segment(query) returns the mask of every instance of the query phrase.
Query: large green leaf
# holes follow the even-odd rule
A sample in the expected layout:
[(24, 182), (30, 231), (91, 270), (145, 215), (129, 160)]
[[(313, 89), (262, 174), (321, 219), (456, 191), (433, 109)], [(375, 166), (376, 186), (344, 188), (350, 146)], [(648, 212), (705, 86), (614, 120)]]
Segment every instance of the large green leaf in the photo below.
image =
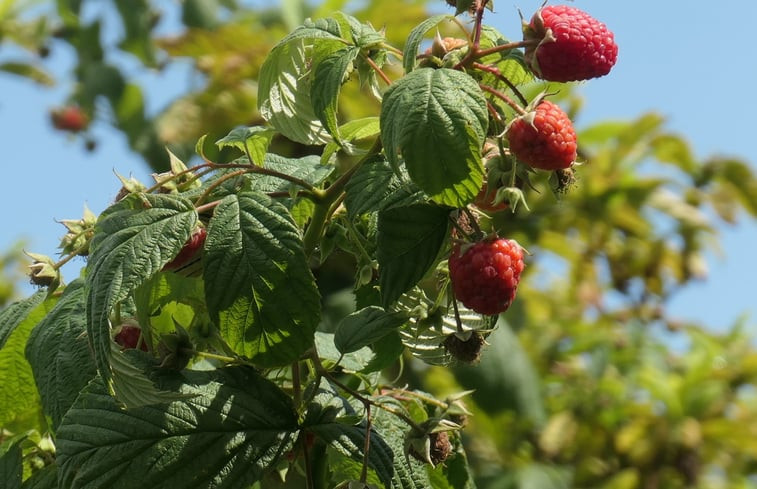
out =
[(481, 150), (488, 126), (488, 117), (486, 101), (476, 81), (467, 74), (449, 69), (422, 68), (412, 72), (396, 82), (386, 93), (381, 110), (381, 123), (382, 139), (387, 157), (396, 169), (399, 165), (401, 153), (411, 179), (436, 202), (457, 207), (461, 207), (472, 201), (481, 188), (484, 172), (481, 160)]
[(94, 381), (82, 393), (61, 423), (56, 441), (61, 484), (68, 489), (132, 489), (137, 481), (140, 487), (169, 488), (212, 487), (218, 489), (247, 487), (271, 469), (282, 454), (291, 448), (297, 427), (297, 418), (289, 397), (273, 384), (248, 367), (232, 367), (209, 372), (164, 373), (157, 381), (161, 388), (192, 397), (162, 405), (123, 410), (99, 380)]
[(262, 116), (274, 127), (289, 139), (305, 144), (320, 144), (328, 141), (328, 134), (314, 110), (311, 97), (312, 79), (311, 71), (312, 51), (316, 45), (320, 53), (325, 53), (343, 48), (347, 43), (339, 37), (341, 30), (337, 22), (332, 20), (323, 20), (297, 29), (277, 44), (271, 51), (262, 65), (258, 82), (258, 107)]
[[(36, 295), (20, 303), (15, 307), (11, 306), (7, 324), (13, 325), (3, 347), (0, 351), (0, 427), (5, 426), (22, 416), (35, 426), (39, 415), (39, 395), (34, 380), (31, 368), (24, 354), (24, 350), (32, 330), (53, 307), (58, 300), (53, 297), (45, 298), (45, 292), (40, 292), (42, 300)], [(35, 304), (32, 308), (29, 304)]]
[(87, 295), (87, 333), (94, 352), (98, 371), (110, 386), (111, 372), (109, 361), (111, 350), (110, 316), (114, 307), (129, 296), (136, 288), (156, 273), (177, 254), (189, 237), (197, 222), (197, 214), (191, 202), (179, 196), (159, 194), (132, 194), (107, 209), (99, 218), (92, 241), (86, 281)]
[(326, 46), (325, 50), (319, 46), (315, 51), (313, 66), (313, 79), (311, 85), (311, 97), (314, 111), (330, 135), (340, 141), (339, 129), (337, 118), (338, 98), (342, 84), (347, 80), (352, 69), (353, 63), (361, 50), (355, 46), (349, 46), (333, 51)]
[(229, 147), (233, 147), (248, 154), (251, 159), (251, 163), (259, 166), (263, 165), (263, 161), (270, 143), (276, 132), (270, 128), (257, 126), (249, 127), (242, 126), (233, 129), (229, 134), (215, 143), (220, 148)]
[(250, 357), (257, 363), (267, 366), (286, 364), (296, 359), (311, 346), (320, 314), (320, 297), (305, 257), (300, 232), (293, 222), (285, 207), (261, 193), (244, 192), (226, 197), (217, 207), (208, 227), (204, 273), (206, 300), (211, 319), (217, 324), (224, 338), (237, 353)]
[(362, 165), (349, 181), (345, 189), (346, 193), (345, 202), (349, 216), (353, 219), (358, 216), (367, 213), (395, 207), (407, 206), (425, 201), (425, 196), (416, 185), (407, 179), (402, 177), (403, 171), (399, 175), (393, 171), (391, 167), (383, 157), (376, 157)]
[(381, 290), (383, 306), (387, 307), (415, 285), (424, 276), (436, 259), (448, 233), (449, 219), (449, 209), (431, 204), (417, 204), (412, 206), (392, 208), (380, 212), (378, 218), (377, 257), (379, 264), (380, 277), (379, 281)]
[(73, 403), (79, 393), (96, 374), (96, 370), (85, 335), (86, 327), (85, 301), (86, 295), (81, 279), (69, 284), (60, 300), (32, 331), (26, 346), (26, 356), (31, 366), (45, 413), (50, 419), (52, 430), (56, 429), (65, 413)]

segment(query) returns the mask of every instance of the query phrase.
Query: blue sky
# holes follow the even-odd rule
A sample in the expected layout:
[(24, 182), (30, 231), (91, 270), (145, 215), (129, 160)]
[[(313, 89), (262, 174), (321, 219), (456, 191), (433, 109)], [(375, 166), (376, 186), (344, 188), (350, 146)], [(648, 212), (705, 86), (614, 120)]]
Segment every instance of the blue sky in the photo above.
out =
[[(668, 129), (686, 136), (700, 157), (716, 154), (734, 156), (757, 163), (753, 121), (755, 105), (749, 92), (757, 74), (757, 60), (751, 51), (753, 36), (748, 22), (740, 23), (739, 19), (757, 18), (757, 3), (732, 0), (695, 3), (690, 2), (577, 0), (571, 4), (587, 11), (613, 29), (620, 48), (618, 62), (610, 76), (581, 84), (580, 91), (587, 98), (584, 110), (575, 124), (580, 128), (605, 119), (631, 119), (651, 109), (667, 117)], [(52, 130), (47, 111), (63, 100), (67, 92), (66, 80), (73, 61), (72, 53), (57, 44), (49, 61), (62, 86), (43, 89), (11, 76), (0, 76), (0, 140), (3, 150), (3, 188), (0, 203), (5, 210), (5, 230), (0, 236), (0, 250), (23, 238), (28, 250), (51, 255), (57, 253), (56, 246), (63, 229), (55, 220), (80, 217), (85, 203), (98, 214), (112, 201), (119, 186), (113, 171), (147, 181), (148, 171), (142, 160), (130, 152), (123, 137), (110, 129), (107, 120), (96, 121), (92, 129), (98, 140), (98, 149), (92, 154), (85, 152), (83, 141)], [(753, 313), (757, 265), (752, 249), (757, 240), (757, 224), (743, 215), (737, 226), (721, 227), (722, 255), (708, 255), (710, 278), (683, 291), (672, 301), (672, 312), (682, 317), (696, 319), (714, 327), (726, 327), (742, 315)], [(136, 63), (128, 74), (149, 87), (147, 104), (156, 110), (190, 85), (186, 70), (180, 66), (164, 74), (141, 71)], [(495, 0), (496, 12), (487, 19), (510, 38), (518, 38), (520, 30), (518, 9), (528, 16), (543, 2), (539, 0)], [(0, 62), (19, 55), (3, 46), (0, 50)], [(83, 262), (75, 262), (64, 270), (71, 280)]]

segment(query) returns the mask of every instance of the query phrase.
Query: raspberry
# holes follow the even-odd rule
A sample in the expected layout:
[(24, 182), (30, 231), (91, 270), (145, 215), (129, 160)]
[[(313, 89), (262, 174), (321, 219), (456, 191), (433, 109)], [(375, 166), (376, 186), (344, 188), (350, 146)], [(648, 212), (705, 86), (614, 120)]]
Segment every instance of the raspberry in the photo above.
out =
[(524, 26), (524, 40), (539, 40), (537, 45), (528, 47), (525, 53), (526, 61), (537, 76), (548, 81), (564, 82), (590, 79), (606, 75), (617, 61), (618, 47), (615, 43), (613, 34), (605, 25), (579, 9), (567, 6), (548, 6), (540, 9), (533, 16), (529, 24)]
[(76, 133), (85, 130), (89, 123), (89, 119), (86, 113), (80, 108), (76, 106), (67, 106), (57, 109), (51, 110), (50, 114), (51, 122), (56, 129)]
[(507, 135), (510, 145), (510, 149), (517, 159), (534, 168), (546, 170), (558, 170), (570, 167), (577, 157), (577, 137), (572, 123), (566, 113), (554, 103), (545, 100), (538, 104), (534, 111), (514, 120), (507, 130)]
[(486, 212), (494, 213), (508, 208), (508, 202), (504, 201), (500, 202), (495, 202), (497, 191), (497, 189), (489, 189), (486, 181), (472, 203), (479, 209)]
[(188, 266), (196, 261), (199, 253), (204, 244), (207, 234), (205, 227), (199, 227), (190, 237), (176, 256), (162, 268), (165, 271), (177, 271)]
[(133, 324), (125, 323), (115, 329), (114, 341), (123, 349), (135, 349), (139, 346), (142, 351), (147, 351), (147, 345), (143, 340), (140, 344), (141, 328), (138, 326)]
[(514, 300), (521, 273), (524, 268), (523, 255), (520, 246), (512, 240), (498, 238), (479, 242), (465, 251), (459, 245), (454, 248), (449, 260), (449, 271), (455, 297), (467, 307), (481, 314), (492, 315), (506, 311)]

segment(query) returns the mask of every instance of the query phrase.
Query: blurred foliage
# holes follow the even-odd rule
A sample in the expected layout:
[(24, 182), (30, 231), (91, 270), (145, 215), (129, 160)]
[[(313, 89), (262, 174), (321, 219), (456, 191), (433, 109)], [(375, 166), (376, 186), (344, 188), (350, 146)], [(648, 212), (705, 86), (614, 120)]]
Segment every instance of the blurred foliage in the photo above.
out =
[[(722, 332), (669, 316), (665, 306), (678, 289), (707, 276), (705, 253), (718, 247), (717, 226), (757, 214), (757, 181), (749, 164), (735, 159), (700, 159), (681, 136), (667, 132), (662, 116), (650, 112), (630, 121), (600, 123), (579, 133), (582, 165), (560, 182), (536, 179), (527, 196), (532, 211), (489, 215), (500, 234), (520, 240), (532, 254), (516, 303), (502, 319), (479, 365), (452, 368), (424, 367), (410, 361), (401, 378), (438, 395), (474, 388), (464, 442), (480, 488), (603, 488), (607, 489), (740, 488), (757, 487), (757, 352), (744, 324)], [(212, 143), (237, 126), (262, 122), (256, 110), (256, 79), (261, 63), (275, 42), (307, 16), (317, 17), (353, 5), (343, 0), (329, 0), (315, 6), (289, 0), (280, 5), (251, 6), (232, 0), (186, 0), (180, 4), (142, 0), (28, 2), (12, 0), (0, 3), (0, 42), (18, 46), (30, 54), (0, 62), (0, 70), (46, 85), (54, 82), (44, 67), (45, 57), (59, 49), (72, 48), (76, 55), (70, 99), (61, 103), (79, 105), (93, 118), (110, 121), (155, 172), (168, 169), (167, 146), (183, 159), (191, 155), (198, 137), (209, 133), (204, 151), (210, 159), (226, 159)], [(430, 6), (422, 0), (376, 0), (360, 4), (354, 15), (386, 30), (389, 41), (401, 47), (410, 28), (426, 17)], [(193, 87), (156, 114), (147, 113), (146, 102), (150, 87), (133, 82), (124, 66), (136, 63), (146, 72), (188, 62), (192, 67)], [(377, 106), (367, 106), (347, 84), (340, 105), (345, 120), (376, 114)], [(578, 110), (580, 102), (567, 87), (560, 87), (561, 104)], [(302, 155), (308, 148), (277, 140), (276, 151)], [(15, 257), (15, 251), (0, 257), (0, 273), (6, 274)], [(339, 264), (319, 272), (320, 277), (339, 276)], [(13, 292), (0, 286), (0, 306)], [(0, 274), (0, 284), (13, 282)], [(553, 195), (548, 187), (564, 189)]]

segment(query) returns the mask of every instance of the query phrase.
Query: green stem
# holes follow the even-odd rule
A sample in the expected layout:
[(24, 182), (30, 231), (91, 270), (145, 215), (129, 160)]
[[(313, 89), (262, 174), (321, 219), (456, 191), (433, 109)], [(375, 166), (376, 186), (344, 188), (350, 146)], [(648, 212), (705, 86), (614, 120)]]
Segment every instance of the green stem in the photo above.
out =
[(357, 163), (338, 178), (333, 184), (323, 191), (313, 192), (317, 198), (311, 220), (303, 236), (303, 243), (306, 256), (310, 257), (317, 247), (320, 242), (326, 224), (332, 212), (335, 210), (334, 205), (342, 198), (344, 190), (347, 184), (356, 171), (367, 161), (380, 151), (381, 147), (381, 139), (377, 138), (372, 147)]

